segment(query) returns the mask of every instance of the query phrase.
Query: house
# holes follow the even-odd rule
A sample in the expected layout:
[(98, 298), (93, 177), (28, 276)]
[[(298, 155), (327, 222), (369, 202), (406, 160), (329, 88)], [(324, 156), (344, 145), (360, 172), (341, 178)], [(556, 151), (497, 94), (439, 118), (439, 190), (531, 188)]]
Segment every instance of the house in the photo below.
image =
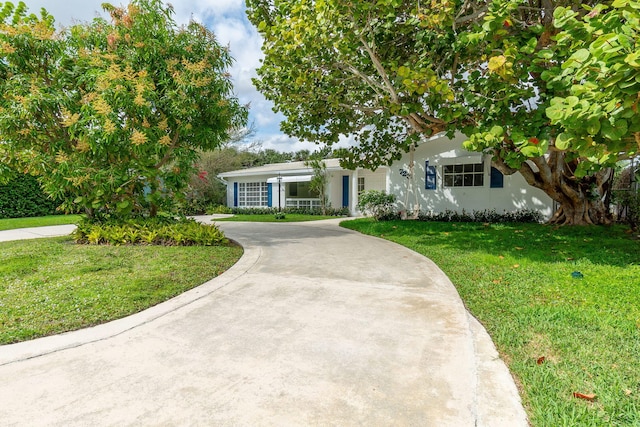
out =
[[(320, 208), (320, 200), (316, 194), (312, 194), (309, 188), (309, 184), (314, 173), (312, 168), (303, 162), (291, 162), (274, 164), (222, 173), (217, 175), (227, 183), (227, 206), (244, 208), (267, 207)], [(339, 159), (326, 159), (325, 163), (328, 177), (327, 196), (331, 208), (347, 208), (352, 216), (357, 214), (358, 193), (367, 190), (386, 190), (388, 172), (387, 168), (379, 168), (375, 172), (365, 169), (347, 170), (342, 168), (339, 163)]]
[[(452, 140), (443, 135), (437, 135), (422, 142), (413, 153), (408, 153), (388, 167), (381, 167), (374, 171), (365, 169), (347, 170), (341, 167), (338, 159), (329, 159), (325, 161), (329, 178), (327, 195), (331, 208), (347, 207), (351, 215), (357, 215), (358, 194), (366, 190), (382, 190), (397, 196), (397, 210), (404, 211), (442, 212), (447, 210), (471, 212), (475, 210), (495, 209), (499, 213), (527, 209), (539, 211), (544, 217), (549, 218), (553, 211), (553, 202), (546, 193), (529, 185), (520, 174), (505, 176), (491, 165), (491, 157), (483, 153), (466, 151), (461, 147), (465, 136), (459, 135)], [(227, 205), (231, 207), (294, 207), (307, 208), (320, 206), (320, 199), (309, 191), (309, 183), (313, 175), (313, 170), (303, 162), (273, 164), (223, 173), (218, 176), (227, 183)]]

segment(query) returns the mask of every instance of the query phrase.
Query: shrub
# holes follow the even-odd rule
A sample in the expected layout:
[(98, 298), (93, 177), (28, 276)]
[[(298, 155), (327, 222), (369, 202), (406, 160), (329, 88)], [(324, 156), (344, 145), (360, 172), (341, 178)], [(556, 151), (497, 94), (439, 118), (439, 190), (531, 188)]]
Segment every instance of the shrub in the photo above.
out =
[(36, 178), (30, 175), (19, 175), (10, 181), (5, 185), (0, 185), (0, 219), (5, 218), (16, 218), (42, 216), (56, 214), (56, 208), (60, 205), (60, 201), (54, 200), (48, 197), (42, 190), (39, 183)]
[(640, 222), (640, 191), (635, 191), (631, 189), (624, 190), (613, 190), (613, 196), (614, 200), (619, 206), (618, 221), (627, 223), (633, 231), (639, 228)]
[(349, 216), (349, 211), (347, 207), (339, 208), (325, 208), (326, 210), (325, 215), (320, 208), (294, 208), (290, 207), (281, 209), (280, 211), (276, 208), (269, 208), (267, 207), (263, 208), (259, 207), (243, 208), (234, 207), (230, 209), (229, 213), (241, 215), (273, 215), (279, 212), (282, 212), (290, 214), (315, 215), (336, 216)]
[(169, 220), (161, 218), (138, 218), (122, 222), (110, 221), (100, 221), (84, 219), (80, 222), (73, 234), (76, 243), (84, 244), (133, 245), (195, 246), (211, 246), (228, 244), (228, 240), (221, 231), (214, 225), (203, 224), (191, 219), (182, 218)]
[(393, 194), (387, 194), (384, 191), (370, 190), (361, 193), (359, 198), (358, 209), (366, 215), (371, 215), (376, 221), (395, 219), (399, 216), (395, 211), (395, 205), (396, 196)]
[(207, 215), (220, 214), (230, 214), (232, 213), (232, 209), (226, 206), (222, 205), (209, 205), (206, 209), (205, 211)]
[(479, 211), (475, 210), (469, 213), (464, 210), (460, 213), (451, 210), (447, 210), (438, 213), (430, 212), (420, 212), (417, 219), (420, 221), (452, 222), (468, 222), (491, 223), (539, 223), (543, 221), (543, 216), (539, 211), (526, 209), (510, 212), (499, 213), (494, 209), (489, 210), (483, 210)]

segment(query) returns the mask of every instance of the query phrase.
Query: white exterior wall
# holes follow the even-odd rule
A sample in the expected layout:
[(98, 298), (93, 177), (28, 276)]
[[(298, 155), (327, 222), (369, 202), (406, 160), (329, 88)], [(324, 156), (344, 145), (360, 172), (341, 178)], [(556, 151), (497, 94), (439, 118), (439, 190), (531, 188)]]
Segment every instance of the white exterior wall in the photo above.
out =
[[(438, 213), (447, 210), (471, 212), (475, 210), (495, 209), (498, 213), (528, 209), (539, 210), (547, 219), (551, 216), (553, 203), (549, 196), (542, 191), (529, 185), (519, 173), (504, 177), (504, 188), (490, 188), (491, 157), (479, 153), (469, 152), (461, 148), (465, 137), (461, 135), (452, 140), (445, 137), (431, 139), (421, 144), (414, 153), (415, 165), (413, 189), (409, 180), (400, 174), (400, 169), (409, 170), (410, 155), (406, 154), (401, 160), (394, 163), (389, 171), (389, 192), (396, 195), (398, 209), (411, 211), (416, 204), (421, 211)], [(484, 165), (484, 185), (480, 187), (444, 187), (443, 165), (478, 163), (482, 161)], [(436, 166), (436, 190), (425, 189), (426, 180), (425, 161), (428, 160), (430, 166)]]
[(365, 191), (373, 190), (380, 191), (387, 191), (387, 167), (382, 167), (374, 171), (369, 170), (365, 169), (358, 169), (358, 177), (364, 177), (365, 183)]
[(329, 206), (332, 208), (337, 209), (342, 207), (342, 179), (343, 173), (339, 171), (332, 171), (328, 173), (329, 177), (328, 182), (327, 195)]

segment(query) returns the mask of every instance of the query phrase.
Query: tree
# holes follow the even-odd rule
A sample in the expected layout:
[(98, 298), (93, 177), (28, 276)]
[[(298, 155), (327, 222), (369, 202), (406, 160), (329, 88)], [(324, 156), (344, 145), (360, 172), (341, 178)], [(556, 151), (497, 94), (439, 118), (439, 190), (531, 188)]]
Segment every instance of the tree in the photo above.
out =
[[(282, 127), (288, 134), (326, 144), (336, 143), (341, 135), (355, 135), (358, 145), (343, 153), (346, 165), (373, 168), (393, 161), (413, 148), (422, 136), (443, 132), (463, 131), (469, 138), (464, 147), (493, 155), (493, 164), (505, 174), (521, 173), (529, 184), (542, 189), (561, 205), (551, 222), (566, 224), (606, 223), (610, 220), (608, 208), (612, 172), (610, 166), (638, 151), (627, 142), (639, 129), (628, 121), (626, 130), (617, 126), (619, 118), (609, 110), (599, 116), (601, 133), (592, 136), (590, 144), (566, 144), (569, 121), (553, 115), (563, 99), (569, 99), (576, 82), (570, 76), (581, 67), (568, 68), (561, 65), (571, 58), (581, 62), (579, 41), (574, 44), (559, 28), (571, 21), (576, 28), (583, 24), (604, 25), (609, 32), (627, 31), (627, 43), (618, 55), (601, 54), (606, 57), (602, 75), (589, 78), (611, 78), (607, 70), (619, 70), (627, 57), (637, 51), (629, 28), (637, 23), (638, 1), (616, 0), (610, 9), (603, 5), (590, 9), (596, 2), (514, 0), (417, 2), (408, 0), (353, 1), (327, 0), (278, 0), (247, 0), (249, 17), (263, 35), (265, 58), (256, 85), (287, 118)], [(612, 87), (628, 91), (623, 105), (630, 105), (638, 84), (626, 78), (611, 81)], [(617, 101), (616, 90), (600, 92), (600, 105)], [(594, 28), (584, 43), (596, 42), (600, 31)], [(566, 32), (589, 31), (566, 27)]]
[(211, 150), (228, 140), (231, 130), (241, 128), (246, 121), (247, 111), (233, 95), (228, 68), (232, 60), (227, 49), (218, 44), (214, 35), (202, 25), (194, 22), (179, 28), (172, 18), (173, 11), (159, 0), (133, 0), (127, 7), (121, 8), (106, 4), (102, 5), (112, 20), (99, 19), (58, 32), (54, 30), (52, 17), (43, 10), (40, 16), (27, 15), (23, 2), (16, 8), (7, 1), (0, 15), (0, 132), (2, 136), (0, 155), (4, 163), (16, 169), (38, 176), (48, 195), (63, 198), (65, 208), (81, 208), (91, 217), (104, 214), (123, 216), (135, 214), (155, 215), (160, 207), (170, 209), (174, 199), (179, 199), (193, 171), (199, 150)]
[(309, 183), (309, 190), (312, 192), (317, 193), (320, 200), (320, 207), (322, 215), (326, 215), (327, 209), (329, 206), (328, 196), (327, 191), (329, 183), (329, 177), (326, 164), (322, 159), (316, 157), (305, 162), (305, 165), (311, 167), (314, 173)]

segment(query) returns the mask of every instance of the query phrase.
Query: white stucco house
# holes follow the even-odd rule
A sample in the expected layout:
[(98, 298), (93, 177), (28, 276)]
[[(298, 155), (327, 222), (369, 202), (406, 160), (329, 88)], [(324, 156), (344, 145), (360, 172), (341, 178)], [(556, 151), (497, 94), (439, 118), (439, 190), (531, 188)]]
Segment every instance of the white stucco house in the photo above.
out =
[[(527, 184), (520, 174), (505, 176), (491, 166), (491, 157), (477, 152), (468, 152), (462, 148), (463, 135), (450, 139), (443, 135), (438, 135), (422, 142), (412, 155), (408, 153), (388, 167), (381, 167), (374, 171), (365, 169), (347, 170), (341, 167), (338, 159), (325, 160), (329, 176), (328, 197), (332, 208), (347, 207), (351, 215), (357, 215), (358, 194), (366, 190), (382, 190), (397, 196), (397, 208), (401, 211), (443, 212), (447, 210), (471, 212), (475, 210), (495, 209), (498, 213), (517, 211), (523, 209), (537, 210), (548, 219), (553, 211), (553, 200), (542, 191)], [(235, 207), (318, 207), (320, 202), (316, 195), (309, 193), (309, 183), (314, 171), (302, 162), (273, 164), (223, 173), (218, 176), (227, 183), (227, 206)], [(413, 156), (413, 177), (409, 174)]]

